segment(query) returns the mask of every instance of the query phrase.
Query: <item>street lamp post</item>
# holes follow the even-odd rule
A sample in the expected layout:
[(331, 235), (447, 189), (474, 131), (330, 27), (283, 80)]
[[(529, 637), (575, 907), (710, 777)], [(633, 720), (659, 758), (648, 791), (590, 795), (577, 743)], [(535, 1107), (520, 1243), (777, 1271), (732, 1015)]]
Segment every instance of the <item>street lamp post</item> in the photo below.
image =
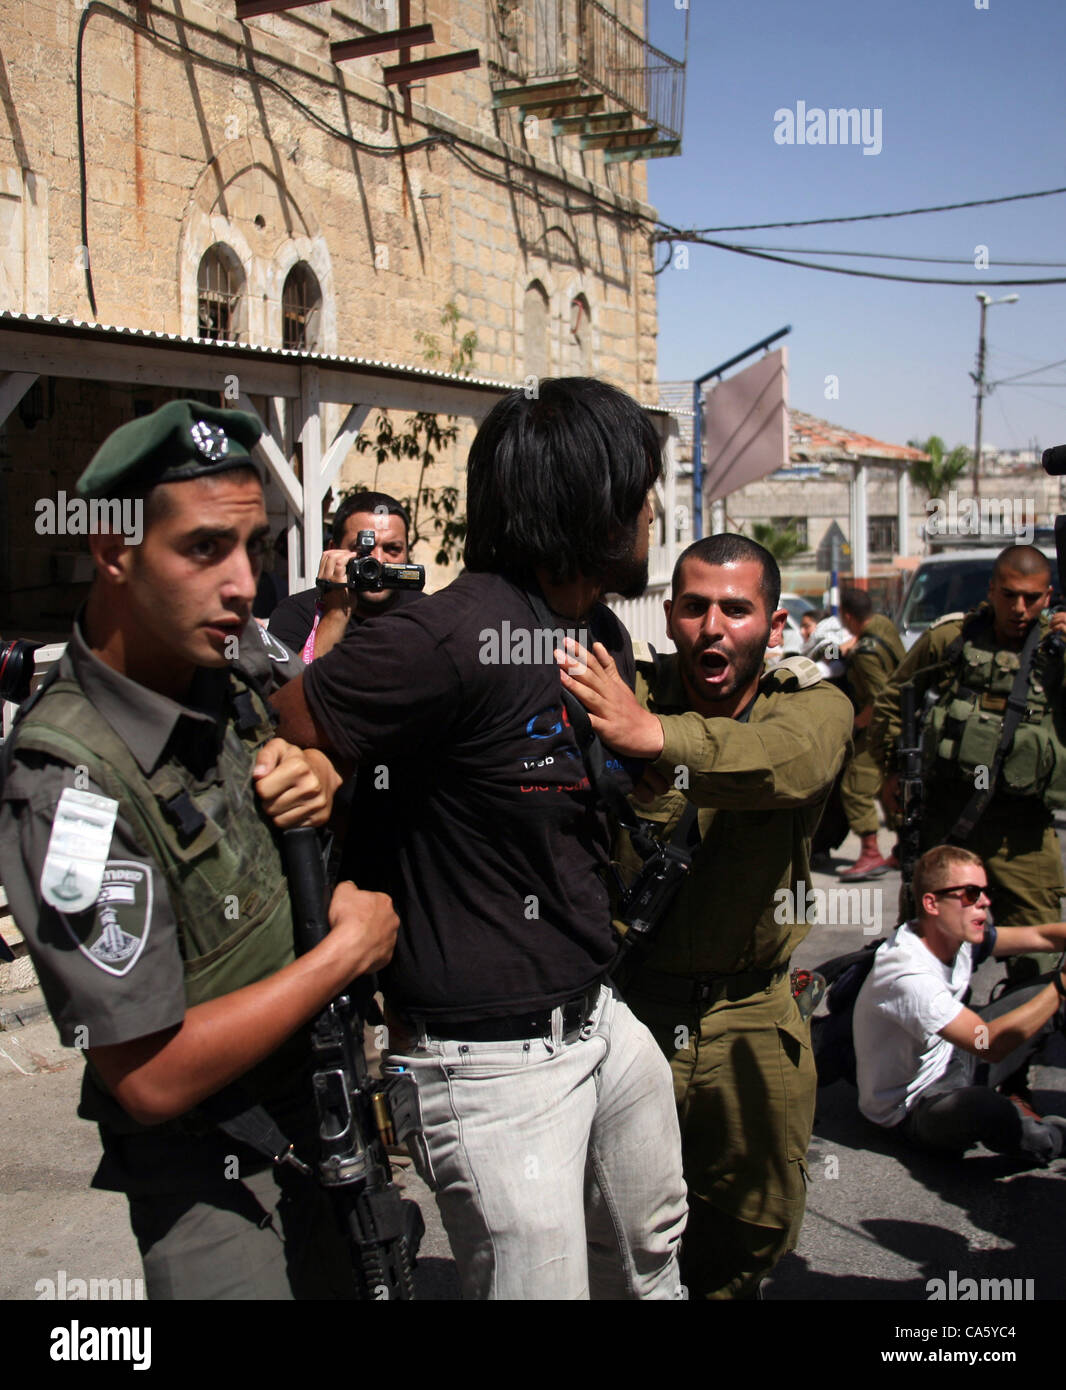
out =
[(986, 346), (985, 319), (987, 308), (992, 305), (1017, 302), (1019, 295), (1012, 294), (993, 301), (986, 293), (979, 293), (976, 297), (981, 306), (977, 363), (977, 372), (970, 374), (977, 386), (976, 399), (974, 466), (973, 472), (972, 491), (974, 499), (978, 499), (982, 441), (982, 410), (985, 391), (985, 360)]

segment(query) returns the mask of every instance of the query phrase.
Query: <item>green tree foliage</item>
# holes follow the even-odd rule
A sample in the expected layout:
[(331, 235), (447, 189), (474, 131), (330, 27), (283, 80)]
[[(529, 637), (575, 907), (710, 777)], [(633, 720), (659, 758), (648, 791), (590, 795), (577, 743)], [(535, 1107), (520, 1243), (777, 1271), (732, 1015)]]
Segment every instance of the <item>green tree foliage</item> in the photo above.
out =
[(768, 523), (752, 523), (752, 539), (769, 551), (781, 566), (785, 564), (804, 549), (796, 526), (778, 528)]
[(932, 435), (926, 441), (908, 440), (909, 447), (916, 448), (928, 455), (928, 459), (912, 463), (909, 473), (911, 480), (926, 491), (930, 499), (940, 498), (948, 492), (970, 465), (972, 460), (972, 451), (962, 444), (956, 446), (949, 453), (941, 436)]
[[(419, 460), (419, 474), (414, 494), (399, 499), (410, 517), (409, 541), (412, 548), (420, 541), (433, 539), (437, 542), (436, 563), (446, 566), (459, 556), (467, 533), (466, 515), (458, 512), (460, 489), (451, 485), (433, 485), (426, 476), (443, 450), (453, 446), (460, 430), (453, 415), (444, 424), (435, 413), (421, 412), (407, 416), (399, 430), (387, 410), (377, 413), (373, 434), (359, 433), (354, 447), (375, 459), (374, 484), (358, 483), (343, 491), (342, 500), (357, 492), (381, 487), (380, 469), (391, 460)], [(441, 311), (440, 326), (448, 331), (450, 341), (442, 345), (439, 336), (418, 330), (415, 335), (428, 365), (459, 375), (471, 374), (478, 341), (475, 330), (459, 335), (459, 310), (452, 300)]]

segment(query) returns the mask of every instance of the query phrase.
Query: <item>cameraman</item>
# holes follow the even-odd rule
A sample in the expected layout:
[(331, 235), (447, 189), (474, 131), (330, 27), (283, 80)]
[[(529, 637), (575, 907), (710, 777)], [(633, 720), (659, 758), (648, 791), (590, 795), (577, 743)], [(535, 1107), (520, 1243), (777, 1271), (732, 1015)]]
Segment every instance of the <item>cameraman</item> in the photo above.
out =
[[(398, 608), (421, 597), (420, 593), (400, 590), (362, 591), (354, 596), (348, 588), (333, 589), (323, 596), (315, 586), (279, 602), (269, 622), (269, 631), (302, 656), (305, 663), (322, 656), (366, 619)], [(347, 565), (356, 550), (360, 531), (374, 532), (374, 548), (368, 553), (382, 563), (405, 564), (409, 557), (409, 519), (403, 506), (390, 495), (373, 491), (362, 491), (347, 498), (336, 511), (331, 530), (331, 548), (322, 554), (317, 578), (344, 585)]]
[(434, 1191), (468, 1299), (675, 1298), (680, 1293), (676, 1251), (686, 1213), (679, 1138), (668, 1064), (605, 978), (616, 951), (604, 882), (611, 837), (563, 711), (561, 680), (553, 655), (559, 629), (592, 634), (633, 674), (628, 635), (599, 597), (607, 591), (636, 597), (647, 583), (649, 490), (661, 471), (660, 445), (650, 420), (630, 397), (599, 380), (573, 378), (540, 382), (537, 397), (514, 391), (493, 407), (469, 452), (467, 570), (446, 589), (354, 632), (277, 696), (282, 728), (357, 760), (383, 786), (379, 830), (395, 849), (366, 867), (392, 887), (403, 926), (383, 989), (394, 1020), (390, 1066), (408, 1070), (417, 1084), (422, 1126), (411, 1144), (419, 1172)]

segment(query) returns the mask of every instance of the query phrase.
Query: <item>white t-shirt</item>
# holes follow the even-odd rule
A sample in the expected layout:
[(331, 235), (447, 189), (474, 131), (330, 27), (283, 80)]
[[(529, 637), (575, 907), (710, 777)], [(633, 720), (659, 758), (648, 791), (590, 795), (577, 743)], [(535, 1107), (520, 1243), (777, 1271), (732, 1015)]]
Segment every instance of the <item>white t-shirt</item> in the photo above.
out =
[(888, 1127), (902, 1120), (919, 1095), (947, 1070), (954, 1048), (938, 1033), (963, 1011), (962, 998), (970, 982), (972, 971), (972, 946), (964, 942), (950, 964), (941, 963), (909, 925), (904, 923), (876, 953), (874, 963), (860, 991), (854, 1007), (853, 1024), (860, 1111), (873, 1122)]

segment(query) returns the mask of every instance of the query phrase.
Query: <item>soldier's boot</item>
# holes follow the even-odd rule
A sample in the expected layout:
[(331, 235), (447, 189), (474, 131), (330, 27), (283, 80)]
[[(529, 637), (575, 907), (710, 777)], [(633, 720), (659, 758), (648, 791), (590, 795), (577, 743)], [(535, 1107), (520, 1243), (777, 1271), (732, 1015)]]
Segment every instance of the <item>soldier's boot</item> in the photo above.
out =
[(861, 835), (861, 845), (859, 858), (850, 868), (843, 871), (839, 876), (841, 880), (856, 881), (877, 878), (887, 873), (890, 867), (889, 861), (882, 857), (879, 850), (876, 831)]
[(759, 1300), (761, 1282), (781, 1257), (796, 1246), (802, 1210), (793, 1230), (757, 1226), (718, 1210), (690, 1191), (689, 1195), (690, 1213), (680, 1252), (681, 1278), (691, 1300)]

